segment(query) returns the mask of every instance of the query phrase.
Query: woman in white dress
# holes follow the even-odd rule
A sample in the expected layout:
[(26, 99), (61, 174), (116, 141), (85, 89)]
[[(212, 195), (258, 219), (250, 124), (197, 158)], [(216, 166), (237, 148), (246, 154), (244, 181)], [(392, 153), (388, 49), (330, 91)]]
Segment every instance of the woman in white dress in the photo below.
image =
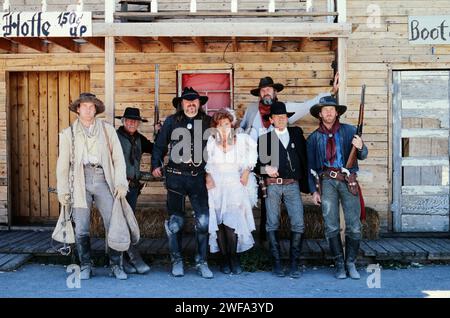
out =
[(252, 208), (257, 203), (257, 185), (255, 175), (251, 172), (257, 161), (257, 144), (247, 134), (241, 133), (235, 134), (233, 131), (235, 119), (233, 115), (229, 110), (223, 109), (213, 115), (212, 126), (217, 129), (209, 138), (207, 144), (208, 160), (205, 168), (207, 173), (206, 179), (209, 201), (209, 231), (210, 235), (209, 239), (210, 251), (213, 253), (221, 251), (222, 259), (220, 270), (226, 274), (233, 273), (239, 275), (242, 271), (239, 254), (251, 248), (255, 243), (251, 232), (255, 230), (255, 226)]

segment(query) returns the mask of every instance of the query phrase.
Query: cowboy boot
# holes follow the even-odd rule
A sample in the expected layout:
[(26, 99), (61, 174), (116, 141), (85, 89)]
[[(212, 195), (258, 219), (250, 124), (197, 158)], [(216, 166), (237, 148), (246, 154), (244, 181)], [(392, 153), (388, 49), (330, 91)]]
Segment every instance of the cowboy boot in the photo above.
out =
[(359, 251), (360, 241), (361, 240), (355, 240), (347, 236), (346, 235), (345, 244), (345, 249), (346, 261), (345, 265), (349, 275), (352, 279), (360, 279), (360, 275), (357, 270), (356, 267), (355, 262)]
[(273, 274), (279, 277), (283, 277), (286, 275), (283, 271), (281, 263), (280, 248), (278, 233), (277, 231), (268, 231), (267, 233), (267, 237), (269, 242), (270, 250), (273, 262)]
[(208, 244), (208, 234), (206, 233), (202, 233), (196, 232), (197, 248), (197, 252), (195, 258), (196, 265), (197, 271), (200, 276), (204, 278), (210, 279), (214, 277), (213, 273), (211, 271), (208, 266), (206, 259), (207, 250)]
[(138, 249), (134, 246), (130, 245), (129, 249), (127, 252), (130, 258), (130, 262), (133, 266), (139, 275), (140, 274), (145, 274), (149, 272), (150, 271), (150, 267), (144, 262), (140, 254)]
[(219, 224), (219, 229), (217, 232), (217, 240), (219, 247), (221, 255), (220, 271), (225, 274), (229, 274), (231, 273), (229, 256), (228, 253), (225, 231), (224, 226), (222, 223), (220, 226)]
[(291, 262), (290, 271), (290, 277), (295, 278), (300, 278), (302, 274), (301, 270), (299, 267), (298, 260), (300, 256), (303, 237), (302, 233), (292, 232), (291, 230), (290, 241), (290, 264)]
[(166, 232), (168, 239), (168, 245), (170, 254), (171, 262), (171, 272), (174, 277), (180, 277), (184, 276), (184, 269), (182, 256), (181, 252), (182, 240), (182, 235), (181, 230), (174, 233), (170, 230), (168, 225), (168, 221), (165, 221), (165, 226)]
[(111, 271), (111, 275), (116, 277), (117, 279), (121, 280), (125, 280), (128, 278), (126, 273), (124, 272), (123, 267), (123, 253), (109, 248), (109, 254)]
[(90, 237), (88, 236), (80, 236), (82, 237), (77, 237), (76, 244), (79, 258), (80, 262), (80, 279), (83, 280), (89, 280), (92, 274), (92, 264), (90, 256), (91, 248), (90, 241)]
[(237, 252), (237, 247), (238, 239), (237, 234), (236, 234), (234, 229), (227, 226), (225, 226), (226, 235), (228, 244), (228, 250), (230, 257), (231, 271), (232, 269), (233, 274), (240, 275), (243, 271), (240, 261), (240, 256)]
[(344, 260), (342, 244), (340, 234), (336, 236), (328, 239), (331, 253), (335, 262), (335, 266), (336, 270), (335, 273), (335, 277), (339, 279), (344, 279), (347, 277), (344, 265)]
[(123, 259), (123, 266), (125, 273), (130, 274), (136, 274), (137, 272), (136, 268), (129, 262), (124, 258)]

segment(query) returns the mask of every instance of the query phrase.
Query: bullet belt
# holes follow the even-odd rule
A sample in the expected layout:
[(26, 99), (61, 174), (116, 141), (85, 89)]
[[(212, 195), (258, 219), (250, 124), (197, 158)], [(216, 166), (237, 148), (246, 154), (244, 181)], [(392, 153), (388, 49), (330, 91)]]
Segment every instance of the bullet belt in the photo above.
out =
[(170, 167), (166, 167), (165, 170), (166, 173), (179, 175), (188, 176), (195, 176), (204, 174), (204, 170), (202, 171), (186, 171), (180, 170)]
[(266, 178), (265, 181), (266, 181), (266, 185), (270, 185), (274, 184), (281, 185), (288, 185), (297, 182), (297, 180), (296, 179), (292, 179), (274, 178)]
[(90, 168), (101, 168), (103, 167), (99, 164), (88, 163), (88, 164), (83, 165), (87, 167)]

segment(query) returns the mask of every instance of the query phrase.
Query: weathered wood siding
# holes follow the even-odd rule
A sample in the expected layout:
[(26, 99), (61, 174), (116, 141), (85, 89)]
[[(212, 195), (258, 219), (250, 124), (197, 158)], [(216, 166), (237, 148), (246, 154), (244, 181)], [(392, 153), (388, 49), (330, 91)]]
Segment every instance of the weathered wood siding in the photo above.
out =
[[(384, 232), (392, 227), (392, 220), (389, 210), (392, 189), (391, 180), (391, 173), (392, 169), (391, 156), (392, 126), (391, 121), (392, 115), (390, 87), (392, 69), (419, 69), (450, 68), (450, 49), (448, 45), (434, 46), (434, 55), (431, 45), (410, 45), (408, 41), (408, 15), (439, 15), (450, 12), (450, 2), (438, 0), (433, 1), (399, 0), (380, 1), (348, 0), (347, 5), (348, 22), (353, 23), (353, 31), (348, 44), (348, 102), (349, 110), (345, 117), (347, 121), (356, 123), (360, 94), (360, 87), (363, 83), (367, 84), (366, 97), (366, 126), (364, 130), (364, 138), (369, 148), (369, 158), (361, 164), (363, 171), (367, 171), (370, 182), (364, 183), (363, 188), (367, 204), (379, 211), (381, 218), (381, 228)], [(379, 24), (372, 28), (370, 24), (376, 22), (376, 15), (379, 11)]]

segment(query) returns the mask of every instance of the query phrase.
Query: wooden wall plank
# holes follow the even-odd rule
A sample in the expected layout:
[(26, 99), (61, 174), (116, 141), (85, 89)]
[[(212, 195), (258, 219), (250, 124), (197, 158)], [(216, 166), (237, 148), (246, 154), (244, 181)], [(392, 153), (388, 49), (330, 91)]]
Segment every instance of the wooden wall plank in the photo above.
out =
[(58, 73), (58, 104), (59, 110), (58, 115), (59, 123), (58, 128), (59, 126), (58, 132), (68, 127), (70, 123), (70, 116), (68, 107), (70, 103), (69, 91), (70, 93), (69, 84), (70, 79), (69, 72), (64, 71)]
[(39, 178), (40, 176), (39, 172), (40, 168), (39, 161), (40, 156), (39, 147), (40, 143), (39, 138), (39, 72), (28, 72), (28, 83), (29, 87), (28, 94), (28, 104), (29, 115), (28, 119), (29, 141), (28, 146), (29, 148), (28, 153), (29, 165), (30, 187), (30, 213), (32, 217), (40, 217), (40, 182)]
[(28, 132), (28, 127), (29, 117), (28, 108), (29, 103), (28, 100), (28, 72), (24, 72), (19, 74), (18, 81), (18, 128), (19, 134), (18, 134), (20, 142), (19, 145), (19, 185), (20, 183), (19, 192), (19, 215), (22, 217), (26, 217), (30, 216), (30, 195), (29, 180), (28, 139), (29, 141)]
[[(58, 134), (59, 130), (58, 107), (58, 85), (59, 79), (58, 72), (49, 72), (48, 75), (48, 146), (48, 170), (49, 186), (55, 188), (56, 188), (56, 163), (58, 155), (58, 149), (59, 139)], [(55, 194), (49, 194), (49, 215), (56, 218), (59, 214), (59, 203)]]
[(11, 179), (11, 183), (9, 185), (9, 190), (11, 193), (11, 200), (10, 205), (12, 210), (12, 214), (13, 218), (20, 211), (19, 196), (19, 162), (18, 123), (18, 78), (19, 74), (11, 71), (10, 76), (10, 83), (9, 90), (10, 94), (9, 117), (10, 122), (9, 125), (10, 147), (10, 163), (11, 171), (10, 175)]
[[(69, 77), (69, 97), (70, 103), (71, 103), (77, 99), (79, 99), (78, 98), (80, 94), (80, 73), (81, 72), (78, 71), (74, 72), (70, 72)], [(70, 113), (70, 123), (71, 123), (77, 118), (76, 113), (72, 112), (68, 112)]]
[[(49, 194), (47, 190), (49, 182), (48, 175), (48, 160), (49, 156), (48, 149), (48, 78), (48, 72), (40, 72), (39, 75), (39, 146), (39, 158), (40, 186), (40, 204), (41, 208), (40, 215), (43, 217), (49, 217)], [(51, 145), (53, 148), (55, 145)]]

